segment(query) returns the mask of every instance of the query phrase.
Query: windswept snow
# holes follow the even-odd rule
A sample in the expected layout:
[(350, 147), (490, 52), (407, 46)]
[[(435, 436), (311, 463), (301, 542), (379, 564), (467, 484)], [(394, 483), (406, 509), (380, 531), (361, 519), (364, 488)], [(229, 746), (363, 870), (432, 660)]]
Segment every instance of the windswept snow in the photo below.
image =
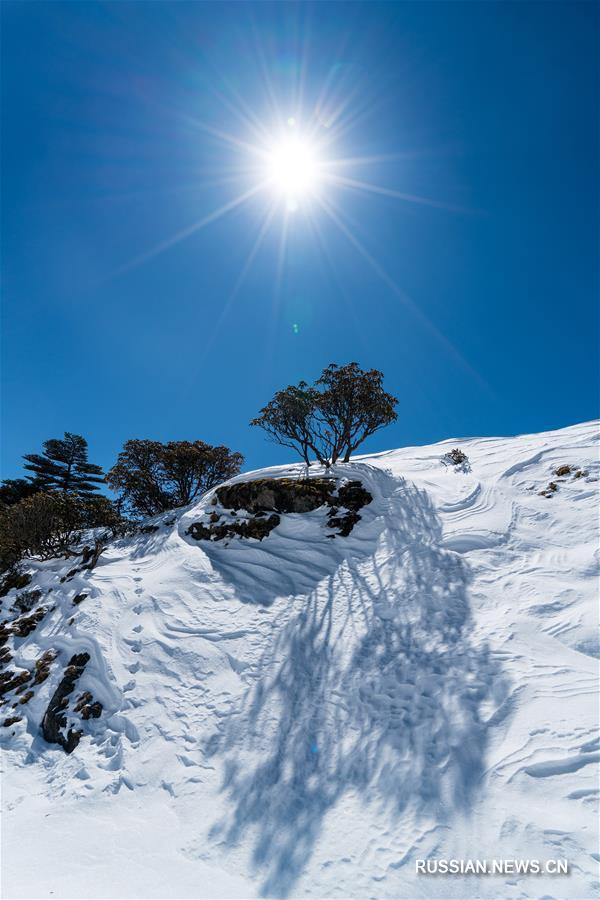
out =
[[(210, 493), (192, 508), (153, 520), (159, 530), (117, 542), (103, 553), (96, 568), (60, 583), (74, 562), (32, 563), (29, 569), (49, 611), (29, 637), (13, 639), (11, 669), (30, 668), (45, 649), (59, 652), (49, 677), (25, 705), (4, 704), (1, 719), (15, 712), (23, 720), (0, 730), (3, 749), (2, 890), (8, 897), (101, 898), (323, 897), (590, 898), (598, 892), (598, 520), (598, 425), (590, 423), (554, 432), (509, 439), (463, 440), (357, 458), (333, 473), (361, 481), (373, 497), (349, 537), (327, 538), (325, 510), (287, 515), (265, 540), (231, 538), (228, 544), (194, 541), (186, 532), (211, 501)], [(71, 655), (83, 651), (91, 656), (75, 692), (89, 691), (103, 707), (101, 718), (85, 721), (82, 740), (72, 755), (42, 740), (39, 723)], [(416, 859), (568, 859), (570, 875), (428, 876), (415, 872)], [(458, 445), (471, 463), (461, 469), (442, 464), (442, 456)], [(241, 478), (298, 474), (300, 467), (278, 467)], [(560, 479), (553, 470), (566, 463), (575, 469)], [(549, 498), (538, 494), (553, 480), (558, 488)], [(3, 600), (3, 619), (15, 598), (14, 590)]]

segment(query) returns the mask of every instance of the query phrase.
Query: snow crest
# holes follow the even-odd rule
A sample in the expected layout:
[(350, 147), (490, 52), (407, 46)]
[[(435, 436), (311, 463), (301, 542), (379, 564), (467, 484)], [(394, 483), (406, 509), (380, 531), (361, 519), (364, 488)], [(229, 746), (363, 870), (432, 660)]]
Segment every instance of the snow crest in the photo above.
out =
[[(188, 527), (211, 505), (210, 493), (192, 508), (152, 520), (158, 530), (117, 542), (103, 553), (96, 568), (61, 583), (72, 562), (32, 563), (32, 587), (42, 591), (49, 611), (31, 635), (11, 642), (11, 669), (30, 669), (47, 649), (58, 653), (49, 676), (28, 703), (16, 706), (21, 722), (0, 729), (4, 757), (2, 888), (5, 897), (298, 897), (591, 897), (598, 887), (598, 641), (596, 604), (598, 569), (598, 426), (590, 423), (555, 432), (509, 439), (473, 439), (358, 458), (331, 474), (360, 480), (373, 497), (349, 537), (331, 536), (324, 509), (286, 516), (264, 540), (232, 538), (228, 544), (193, 540)], [(90, 656), (75, 693), (87, 691), (104, 707), (100, 718), (84, 722), (81, 743), (71, 755), (42, 739), (39, 722), (71, 655), (80, 651)], [(571, 871), (566, 884), (557, 875), (425, 876), (415, 872), (415, 859), (568, 859)], [(443, 455), (457, 445), (469, 456), (469, 467), (444, 466)], [(294, 466), (249, 473), (238, 479), (298, 475)], [(566, 463), (584, 475), (554, 475)], [(552, 479), (558, 487), (550, 497), (539, 494)], [(3, 600), (3, 617), (14, 601), (14, 590)], [(2, 717), (13, 711), (11, 694)]]

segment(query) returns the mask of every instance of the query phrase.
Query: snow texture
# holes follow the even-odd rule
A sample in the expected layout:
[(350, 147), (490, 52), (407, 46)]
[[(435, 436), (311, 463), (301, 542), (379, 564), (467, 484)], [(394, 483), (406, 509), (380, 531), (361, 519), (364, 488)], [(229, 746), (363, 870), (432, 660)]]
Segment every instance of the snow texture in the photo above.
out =
[[(286, 515), (265, 540), (194, 541), (186, 530), (211, 509), (211, 492), (191, 508), (153, 519), (158, 530), (117, 541), (102, 554), (96, 567), (61, 583), (74, 561), (56, 560), (27, 566), (49, 612), (26, 638), (10, 637), (11, 670), (32, 669), (44, 650), (59, 654), (27, 704), (11, 693), (0, 714), (23, 717), (0, 731), (2, 747), (2, 893), (3, 897), (106, 898), (320, 897), (591, 898), (598, 893), (598, 503), (598, 425), (591, 422), (554, 432), (508, 439), (457, 440), (358, 458), (333, 470), (334, 476), (360, 480), (373, 497), (350, 536), (328, 539), (326, 509)], [(75, 723), (84, 733), (73, 754), (43, 741), (41, 719), (69, 660), (77, 652), (90, 657), (72, 696), (88, 691), (103, 707), (101, 717)], [(569, 860), (570, 875), (425, 876), (414, 872), (417, 858)], [(242, 479), (299, 475), (302, 467), (287, 466), (246, 474)], [(470, 465), (450, 466), (441, 458), (455, 446), (466, 452)], [(2, 600), (2, 620), (11, 620), (15, 591)], [(555, 468), (571, 464), (572, 473), (557, 478)], [(551, 496), (539, 495), (552, 480), (558, 488)]]

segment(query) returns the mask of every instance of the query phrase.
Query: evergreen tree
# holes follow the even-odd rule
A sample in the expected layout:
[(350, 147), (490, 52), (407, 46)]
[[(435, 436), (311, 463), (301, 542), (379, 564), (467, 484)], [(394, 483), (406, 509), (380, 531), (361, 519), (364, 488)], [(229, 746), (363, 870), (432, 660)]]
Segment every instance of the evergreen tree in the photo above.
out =
[(63, 494), (75, 494), (85, 498), (94, 496), (100, 484), (104, 484), (104, 476), (101, 467), (88, 462), (88, 443), (82, 436), (66, 432), (63, 439), (51, 439), (43, 443), (43, 454), (28, 454), (24, 456), (25, 461), (24, 468), (33, 474), (26, 477), (37, 490), (47, 492), (57, 491)]

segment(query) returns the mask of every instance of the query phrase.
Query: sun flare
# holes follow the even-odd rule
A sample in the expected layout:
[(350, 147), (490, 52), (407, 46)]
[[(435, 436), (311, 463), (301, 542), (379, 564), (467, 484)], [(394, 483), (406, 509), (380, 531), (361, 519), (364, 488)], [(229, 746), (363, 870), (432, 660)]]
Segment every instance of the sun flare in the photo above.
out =
[(317, 148), (308, 139), (304, 139), (299, 135), (294, 134), (285, 136), (274, 142), (267, 154), (265, 173), (268, 182), (277, 193), (292, 207), (316, 191), (320, 178), (320, 166)]

